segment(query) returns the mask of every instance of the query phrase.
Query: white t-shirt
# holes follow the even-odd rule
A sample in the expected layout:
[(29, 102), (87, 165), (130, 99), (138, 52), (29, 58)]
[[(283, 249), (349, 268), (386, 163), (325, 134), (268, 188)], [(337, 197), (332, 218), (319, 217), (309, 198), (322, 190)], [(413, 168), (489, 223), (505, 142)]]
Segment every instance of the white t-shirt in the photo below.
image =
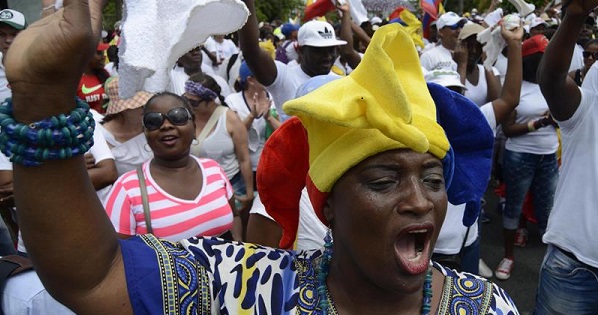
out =
[(595, 62), (588, 71), (585, 76), (581, 87), (584, 89), (592, 91), (598, 91), (598, 63)]
[(2, 53), (0, 53), (0, 103), (4, 101), (7, 98), (12, 96), (12, 92), (9, 86), (9, 83), (6, 76), (5, 67), (3, 63), (1, 62), (2, 60)]
[(123, 143), (117, 141), (111, 133), (107, 129), (103, 128), (105, 140), (111, 146), (111, 150), (114, 156), (118, 175), (119, 177), (127, 172), (135, 169), (144, 162), (153, 158), (153, 153), (147, 145), (147, 141), (143, 132)]
[(497, 69), (499, 77), (501, 84), (504, 84), (507, 69), (508, 65), (508, 59), (502, 53), (498, 55), (497, 59), (493, 68)]
[[(479, 71), (479, 75), (478, 84), (474, 85), (468, 80), (465, 81), (466, 90), (464, 95), (473, 102), (479, 107), (483, 105), (492, 100), (488, 100), (488, 84), (485, 70), (483, 65), (477, 65)], [(492, 71), (494, 76), (498, 76), (498, 70), (493, 67)]]
[(584, 67), (584, 63), (583, 52), (584, 51), (583, 47), (577, 44), (574, 47), (574, 51), (573, 53), (571, 62), (570, 67), (568, 72), (572, 72), (582, 68)]
[(428, 71), (437, 70), (441, 69), (448, 70), (457, 71), (457, 63), (453, 60), (452, 55), (450, 50), (441, 45), (439, 45), (423, 53), (420, 58), (421, 65)]
[[(253, 120), (251, 126), (248, 130), (248, 147), (253, 171), (256, 171), (259, 160), (266, 140), (265, 138), (266, 134), (266, 127), (267, 123), (265, 118), (261, 117)], [(250, 110), (242, 92), (238, 92), (228, 96), (225, 100), (231, 110), (235, 111), (243, 122), (250, 113)], [(274, 103), (271, 107), (275, 108)]]
[(304, 72), (300, 66), (289, 66), (279, 61), (275, 61), (277, 71), (277, 75), (275, 80), (267, 89), (271, 94), (276, 106), (279, 116), (285, 112), (282, 109), (283, 104), (287, 101), (295, 98), (296, 91), (300, 86), (311, 78), (311, 77)]
[[(318, 249), (322, 247), (324, 243), (324, 239), (327, 228), (318, 218), (313, 208), (306, 188), (303, 188), (299, 204), (299, 215), (300, 213), (295, 250), (299, 251), (306, 250)], [(260, 199), (258, 195), (254, 200), (250, 213), (259, 214), (274, 221), (272, 217), (267, 213), (263, 204)]]
[[(541, 155), (546, 154), (552, 154), (556, 152), (558, 148), (558, 140), (556, 130), (553, 126), (547, 126), (532, 132), (518, 136), (508, 138), (506, 142), (505, 148), (510, 151), (528, 153)], [(528, 121), (540, 119), (549, 108), (541, 92), (538, 84), (523, 81), (521, 88), (521, 95), (519, 104), (516, 109), (517, 113), (515, 123), (520, 124), (527, 123)]]
[(6, 280), (6, 284), (2, 293), (2, 309), (5, 314), (42, 315), (46, 314), (65, 315), (75, 314), (74, 313), (54, 299), (46, 290), (35, 271), (27, 271), (11, 277)]
[(547, 230), (543, 237), (544, 243), (555, 245), (574, 254), (581, 261), (598, 269), (598, 248), (597, 244), (598, 236), (598, 217), (596, 210), (598, 203), (598, 195), (595, 190), (598, 183), (598, 126), (598, 118), (598, 96), (595, 92), (582, 88), (581, 91), (582, 95), (580, 104), (573, 116), (565, 121), (559, 122), (562, 140), (562, 163), (553, 207), (548, 220)]
[(297, 61), (299, 57), (297, 51), (297, 42), (293, 41), (289, 43), (288, 44), (289, 40), (285, 40), (282, 45), (285, 47), (285, 50), (288, 61), (292, 60)]
[[(449, 255), (455, 254), (460, 252), (463, 241), (467, 232), (467, 228), (463, 224), (463, 218), (465, 211), (465, 204), (455, 205), (448, 203), (446, 216), (442, 226), (434, 249), (434, 253)], [(478, 220), (470, 227), (469, 232), (465, 246), (471, 245), (478, 237)]]
[(227, 116), (228, 108), (218, 118), (214, 131), (207, 135), (199, 147), (198, 143), (191, 145), (191, 155), (198, 157), (206, 157), (216, 161), (222, 168), (225, 172), (229, 180), (232, 180), (235, 175), (240, 172), (240, 165), (236, 154), (234, 141), (227, 129)]
[[(208, 51), (214, 54), (219, 61), (223, 61), (224, 59), (228, 58), (232, 55), (238, 53), (239, 50), (231, 39), (223, 39), (222, 44), (213, 39), (213, 37), (209, 37), (206, 41), (204, 45)], [(212, 65), (214, 72), (218, 72), (220, 65)], [(211, 63), (211, 61), (208, 57), (207, 61)]]

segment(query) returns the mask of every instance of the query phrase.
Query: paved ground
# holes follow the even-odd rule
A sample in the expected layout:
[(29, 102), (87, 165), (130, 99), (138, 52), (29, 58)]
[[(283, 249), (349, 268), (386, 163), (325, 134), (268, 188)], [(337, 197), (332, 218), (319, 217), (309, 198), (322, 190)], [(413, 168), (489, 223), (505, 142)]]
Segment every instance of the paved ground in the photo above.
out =
[[(527, 246), (523, 248), (516, 247), (515, 254), (515, 267), (510, 279), (505, 281), (499, 280), (493, 277), (491, 280), (503, 288), (514, 300), (521, 314), (531, 314), (535, 304), (535, 295), (537, 287), (540, 266), (545, 253), (546, 245), (541, 242), (536, 226), (528, 223), (529, 238)], [(494, 270), (503, 257), (504, 252), (503, 247), (502, 224), (502, 219), (500, 213), (496, 210), (497, 200), (493, 193), (486, 193), (486, 212), (491, 221), (490, 223), (482, 224), (481, 255), (491, 269)]]

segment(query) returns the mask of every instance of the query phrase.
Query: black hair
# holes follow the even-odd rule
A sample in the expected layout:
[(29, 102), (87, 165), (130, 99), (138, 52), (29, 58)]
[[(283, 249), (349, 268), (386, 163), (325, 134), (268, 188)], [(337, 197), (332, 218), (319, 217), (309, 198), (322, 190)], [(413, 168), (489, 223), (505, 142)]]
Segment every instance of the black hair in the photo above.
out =
[(215, 80), (210, 76), (200, 72), (192, 75), (189, 78), (190, 81), (196, 82), (201, 84), (205, 87), (211, 90), (216, 93), (218, 98), (220, 101), (221, 105), (226, 106), (228, 107), (223, 96), (221, 94), (221, 88)]
[(586, 49), (590, 46), (593, 45), (598, 45), (598, 39), (592, 39), (585, 43), (585, 45), (583, 45), (583, 48)]
[(114, 45), (111, 45), (107, 50), (107, 54), (106, 52), (109, 61), (114, 63), (116, 69), (118, 69), (119, 60), (118, 53), (118, 47)]
[(537, 72), (544, 53), (538, 52), (533, 54), (526, 56), (522, 58), (522, 79), (529, 82), (533, 83), (537, 83)]
[(146, 114), (149, 110), (149, 106), (153, 104), (158, 98), (168, 96), (172, 97), (176, 99), (182, 103), (184, 108), (185, 108), (191, 113), (192, 119), (194, 121), (195, 117), (192, 106), (189, 103), (186, 98), (183, 97), (179, 95), (169, 92), (160, 92), (151, 97), (146, 103), (143, 107), (143, 114)]

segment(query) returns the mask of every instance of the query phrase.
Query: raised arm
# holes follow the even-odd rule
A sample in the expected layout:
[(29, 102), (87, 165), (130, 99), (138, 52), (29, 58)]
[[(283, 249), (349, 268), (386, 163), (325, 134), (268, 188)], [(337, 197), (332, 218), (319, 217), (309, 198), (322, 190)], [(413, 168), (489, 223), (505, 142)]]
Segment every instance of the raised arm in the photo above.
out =
[(270, 86), (275, 80), (277, 76), (277, 69), (274, 61), (269, 54), (260, 48), (259, 43), (259, 31), (254, 0), (243, 0), (250, 12), (247, 22), (244, 27), (239, 30), (239, 37), (241, 50), (246, 61), (249, 67), (252, 71), (256, 79), (264, 86)]
[(508, 54), (507, 56), (508, 62), (504, 85), (502, 89), (500, 97), (492, 102), (497, 126), (503, 122), (511, 113), (519, 103), (522, 80), (522, 65), (521, 42), (523, 34), (523, 30), (522, 26), (511, 31), (507, 30), (503, 27), (501, 31), (501, 34), (507, 43), (508, 49)]
[(339, 37), (348, 43), (340, 46), (340, 53), (344, 60), (346, 60), (349, 66), (354, 69), (358, 66), (361, 60), (361, 56), (354, 50), (353, 43), (353, 34), (352, 25), (354, 24), (351, 17), (349, 5), (348, 4), (340, 5), (337, 2), (337, 9), (342, 13), (341, 20), (341, 29)]
[[(106, 215), (87, 174), (83, 156), (72, 158), (45, 162), (40, 166), (30, 167), (14, 164), (14, 189), (20, 227), (31, 258), (44, 285), (55, 298), (78, 313), (104, 313), (125, 314), (132, 313), (125, 282), (123, 264), (115, 232)], [(88, 59), (95, 49), (99, 36), (104, 0), (66, 0), (62, 9), (32, 25), (17, 36), (5, 60), (7, 76), (12, 88), (15, 120), (26, 124), (59, 114), (69, 113), (75, 106), (75, 95), (81, 74)]]
[(551, 113), (556, 120), (566, 120), (572, 116), (579, 106), (581, 99), (581, 94), (579, 89), (575, 83), (568, 75), (568, 71), (572, 57), (577, 38), (586, 17), (592, 9), (598, 5), (598, 1), (594, 0), (590, 1), (572, 0), (566, 9), (566, 14), (561, 24), (551, 40), (545, 52), (539, 67), (538, 76), (538, 81), (542, 92), (548, 104)]

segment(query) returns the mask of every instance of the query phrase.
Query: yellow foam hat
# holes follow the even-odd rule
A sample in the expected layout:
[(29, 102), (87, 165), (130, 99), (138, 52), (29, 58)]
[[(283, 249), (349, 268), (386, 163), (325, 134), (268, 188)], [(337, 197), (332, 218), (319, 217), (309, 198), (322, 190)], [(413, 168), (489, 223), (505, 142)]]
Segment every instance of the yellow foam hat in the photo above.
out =
[(420, 153), (428, 152), (443, 160), (450, 146), (443, 129), (436, 121), (436, 108), (423, 76), (417, 52), (407, 31), (400, 24), (389, 24), (376, 31), (359, 66), (347, 77), (331, 82), (300, 98), (289, 101), (283, 107), (287, 114), (297, 116), (307, 130), (309, 146), (309, 178), (317, 190), (324, 193), (329, 192), (336, 181), (349, 169), (368, 157), (391, 149), (407, 148)]

